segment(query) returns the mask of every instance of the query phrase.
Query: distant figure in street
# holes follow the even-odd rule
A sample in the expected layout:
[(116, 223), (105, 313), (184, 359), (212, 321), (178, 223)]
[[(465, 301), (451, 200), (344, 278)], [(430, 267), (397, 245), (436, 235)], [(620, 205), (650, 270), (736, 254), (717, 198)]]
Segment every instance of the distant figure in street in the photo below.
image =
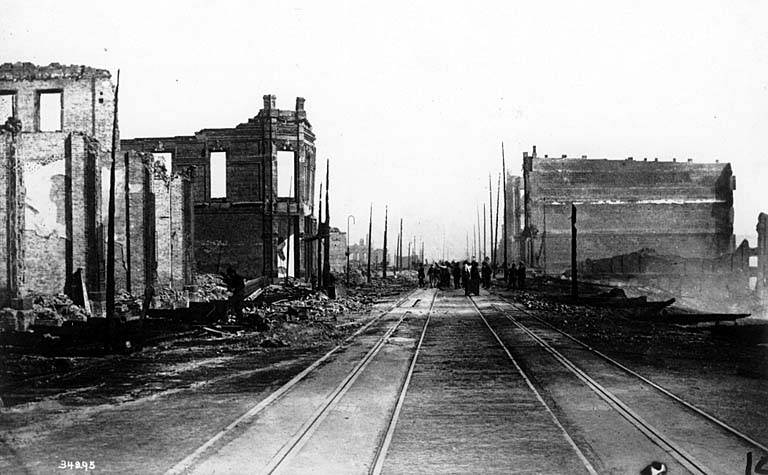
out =
[(454, 287), (455, 289), (459, 289), (461, 285), (460, 286), (461, 276), (461, 269), (459, 263), (454, 261), (452, 264), (452, 271), (454, 283)]
[(471, 263), (470, 274), (470, 282), (471, 292), (478, 296), (480, 295), (480, 284), (481, 278), (479, 269), (478, 264), (475, 260)]
[(483, 262), (481, 271), (482, 277), (483, 289), (489, 289), (491, 284), (492, 269), (489, 263), (489, 259), (486, 257)]
[(425, 279), (425, 272), (423, 263), (420, 263), (418, 267), (418, 277), (419, 287), (424, 287)]
[(440, 272), (440, 289), (451, 289), (451, 270), (449, 262), (444, 262), (439, 266)]
[(507, 280), (508, 288), (510, 288), (515, 291), (517, 287), (516, 283), (518, 278), (517, 269), (516, 263), (512, 263), (511, 267), (508, 272), (508, 278)]
[(466, 259), (463, 263), (461, 276), (462, 280), (462, 285), (465, 291), (465, 296), (469, 296), (471, 291), (470, 282), (470, 264)]
[(429, 284), (430, 288), (434, 287), (435, 281), (435, 277), (436, 271), (434, 263), (432, 264), (431, 264), (427, 272), (427, 275), (429, 280)]
[(226, 273), (223, 277), (224, 282), (232, 293), (231, 297), (229, 299), (229, 305), (232, 312), (236, 318), (241, 318), (242, 315), (245, 285), (245, 281), (244, 277), (238, 274), (233, 267), (228, 267)]
[(517, 272), (518, 278), (518, 287), (521, 291), (525, 288), (526, 270), (524, 263), (521, 261), (519, 264)]

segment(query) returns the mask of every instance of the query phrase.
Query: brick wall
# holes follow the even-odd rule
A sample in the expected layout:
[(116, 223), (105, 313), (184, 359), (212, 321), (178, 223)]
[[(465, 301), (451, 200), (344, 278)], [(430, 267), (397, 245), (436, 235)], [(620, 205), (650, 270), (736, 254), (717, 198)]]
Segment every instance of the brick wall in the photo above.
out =
[[(4, 304), (9, 299), (7, 259), (8, 259), (8, 243), (7, 236), (8, 216), (7, 199), (8, 185), (7, 183), (8, 175), (6, 166), (0, 166), (0, 304)], [(0, 164), (6, 165), (8, 161), (7, 152), (9, 146), (10, 138), (7, 134), (0, 134)]]
[[(315, 233), (314, 229), (308, 229), (307, 218), (312, 218), (313, 208), (315, 161), (315, 137), (306, 116), (303, 99), (297, 98), (295, 110), (276, 110), (274, 96), (264, 96), (264, 106), (255, 117), (233, 128), (204, 129), (191, 136), (185, 136), (129, 139), (121, 142), (121, 149), (148, 153), (157, 152), (171, 152), (174, 171), (193, 166), (195, 177), (191, 190), (195, 204), (195, 260), (199, 271), (210, 272), (233, 265), (252, 278), (263, 274), (277, 277), (277, 250), (279, 237), (289, 234), (286, 227), (289, 220), (294, 228), (290, 234), (300, 237)], [(277, 183), (277, 151), (292, 151), (294, 155), (294, 196), (291, 200), (279, 199), (275, 194)], [(212, 152), (226, 152), (226, 198), (211, 198), (210, 181), (210, 156)], [(311, 261), (304, 254), (312, 254), (313, 244), (292, 246), (294, 275), (304, 277), (311, 268)], [(220, 255), (226, 264), (220, 264), (217, 250), (215, 259), (211, 257), (211, 246), (218, 242), (227, 242)]]
[[(660, 253), (685, 257), (715, 258), (734, 249), (732, 226), (733, 221), (732, 174), (730, 164), (701, 164), (686, 162), (650, 162), (630, 160), (544, 159), (526, 154), (524, 158), (525, 220), (527, 232), (520, 238), (527, 239), (527, 257), (529, 264), (544, 268), (551, 273), (559, 273), (570, 267), (571, 203), (577, 206), (578, 260), (599, 259), (650, 248)], [(516, 206), (508, 197), (508, 206)]]
[(210, 273), (222, 273), (230, 266), (246, 277), (251, 278), (263, 275), (264, 255), (262, 236), (264, 231), (263, 209), (261, 205), (251, 204), (233, 205), (222, 204), (218, 205), (197, 205), (195, 211), (195, 255), (199, 272)]

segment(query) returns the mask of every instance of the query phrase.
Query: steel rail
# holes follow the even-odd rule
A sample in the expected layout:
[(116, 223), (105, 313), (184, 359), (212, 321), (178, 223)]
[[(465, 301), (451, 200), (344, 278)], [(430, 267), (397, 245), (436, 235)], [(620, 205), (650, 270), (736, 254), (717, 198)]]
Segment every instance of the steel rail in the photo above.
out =
[(606, 388), (596, 381), (569, 359), (516, 319), (498, 307), (496, 308), (504, 317), (514, 324), (555, 358), (559, 362), (576, 376), (613, 408), (626, 420), (636, 428), (655, 444), (664, 450), (688, 470), (693, 473), (702, 474), (715, 473), (700, 461), (696, 459), (686, 451), (668, 438), (658, 429), (646, 421)]
[[(390, 337), (402, 323), (413, 312), (409, 310), (380, 337), (376, 343), (337, 386), (334, 390), (305, 422), (301, 427), (271, 459), (263, 473), (272, 474), (279, 470), (281, 466), (291, 459), (291, 457), (301, 449), (328, 414), (338, 403), (383, 347)], [(437, 294), (436, 292), (433, 297), (433, 302)]]
[(629, 368), (621, 363), (544, 320), (525, 309), (503, 297), (499, 296), (508, 303), (524, 313), (535, 319), (549, 328), (559, 333), (608, 362), (629, 374), (635, 377), (694, 412), (698, 414), (744, 441), (763, 451), (768, 452), (768, 446), (757, 441), (735, 428), (698, 407), (693, 404), (686, 401), (665, 388)]
[(252, 418), (276, 401), (287, 392), (353, 339), (394, 310), (403, 304), (421, 289), (414, 289), (388, 307), (337, 345), (268, 396), (256, 404), (201, 445), (192, 453), (166, 471), (164, 475), (174, 475), (186, 473), (199, 461), (205, 452), (211, 448), (226, 435), (241, 424)]
[(438, 292), (435, 292), (427, 313), (427, 317), (409, 367), (408, 373), (401, 387), (398, 399), (387, 427), (385, 435), (378, 447), (369, 474), (378, 475), (382, 472), (384, 461), (393, 437), (394, 433), (412, 376), (421, 347), (423, 343), (430, 320), (433, 308), (436, 298)]
[(597, 475), (597, 471), (568, 433), (557, 417), (554, 412), (549, 406), (515, 359), (506, 345), (497, 333), (483, 315), (479, 307), (472, 297), (467, 297), (472, 304), (475, 310), (493, 335), (526, 383), (537, 399), (547, 412), (566, 440), (571, 446), (586, 469), (592, 475)]

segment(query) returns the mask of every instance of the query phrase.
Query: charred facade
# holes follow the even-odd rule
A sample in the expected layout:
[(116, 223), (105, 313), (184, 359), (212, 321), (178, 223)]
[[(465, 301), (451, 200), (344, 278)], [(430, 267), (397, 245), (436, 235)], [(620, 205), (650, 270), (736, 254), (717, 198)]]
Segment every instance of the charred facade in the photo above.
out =
[[(0, 257), (5, 265), (0, 277), (0, 304), (13, 303), (31, 293), (60, 293), (84, 285), (97, 315), (101, 313), (105, 289), (105, 244), (115, 98), (115, 89), (108, 71), (82, 66), (38, 66), (28, 63), (0, 64), (0, 113), (5, 124), (0, 135), (0, 213)], [(141, 157), (124, 155), (116, 151), (116, 287), (141, 293), (147, 285), (166, 285), (168, 280), (157, 279), (157, 262), (164, 259), (154, 254), (156, 212), (149, 204), (162, 189), (153, 186), (154, 174), (152, 164), (143, 162)], [(178, 274), (191, 282), (192, 274), (179, 262)], [(182, 193), (176, 193), (173, 200), (180, 211), (184, 209)], [(79, 269), (83, 278), (78, 283), (72, 279)]]
[(121, 149), (150, 154), (169, 163), (173, 172), (194, 166), (195, 178), (193, 186), (195, 230), (195, 257), (198, 271), (220, 273), (229, 266), (248, 277), (264, 276), (273, 278), (286, 273), (298, 277), (309, 277), (313, 272), (313, 241), (305, 240), (316, 231), (317, 224), (313, 216), (313, 200), (315, 185), (315, 136), (306, 115), (303, 98), (297, 98), (295, 110), (280, 110), (275, 107), (276, 96), (266, 94), (263, 107), (256, 116), (233, 128), (204, 129), (191, 136), (131, 139), (121, 141)]

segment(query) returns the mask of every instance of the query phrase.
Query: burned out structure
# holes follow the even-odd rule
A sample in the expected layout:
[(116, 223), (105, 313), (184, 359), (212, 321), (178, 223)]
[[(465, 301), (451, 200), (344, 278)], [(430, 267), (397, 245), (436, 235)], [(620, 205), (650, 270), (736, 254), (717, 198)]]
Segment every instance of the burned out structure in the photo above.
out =
[(538, 157), (535, 152), (523, 155), (523, 172), (522, 209), (524, 226), (518, 235), (519, 253), (529, 265), (540, 268), (547, 273), (559, 274), (570, 267), (571, 245), (571, 204), (577, 206), (578, 260), (603, 258), (644, 249), (653, 249), (660, 254), (696, 258), (716, 258), (733, 251), (733, 193), (735, 183), (730, 164), (625, 159), (621, 160)]
[[(66, 66), (55, 64), (40, 67), (29, 63), (0, 64), (0, 114), (5, 125), (0, 135), (0, 203), (0, 256), (5, 265), (0, 277), (0, 304), (14, 303), (31, 293), (58, 293), (79, 287), (82, 295), (83, 285), (94, 306), (94, 314), (100, 314), (105, 290), (105, 244), (115, 105), (115, 89), (108, 71), (82, 66)], [(155, 193), (163, 191), (152, 186), (156, 180), (151, 164), (128, 161), (128, 157), (115, 151), (117, 156), (116, 215), (116, 281), (118, 288), (130, 288), (133, 282), (134, 291), (141, 293), (145, 285), (166, 284), (157, 280), (156, 268), (163, 258), (155, 255), (156, 230), (162, 229), (162, 211), (154, 213)], [(179, 273), (192, 277), (178, 260)], [(181, 196), (177, 193), (174, 199), (182, 210)], [(74, 275), (83, 276), (76, 283)]]
[(581, 278), (613, 285), (632, 286), (672, 296), (694, 307), (723, 311), (740, 310), (762, 312), (765, 306), (765, 267), (768, 263), (766, 248), (766, 217), (761, 215), (757, 228), (759, 238), (757, 248), (745, 241), (736, 247), (733, 232), (733, 195), (735, 180), (729, 163), (695, 163), (691, 160), (681, 161), (636, 160), (632, 158), (617, 160), (537, 156), (535, 146), (532, 154), (523, 153), (523, 177), (507, 176), (507, 217), (510, 229), (508, 242), (513, 258), (523, 260), (528, 267), (549, 275), (569, 274), (571, 266), (571, 205), (576, 207), (577, 250), (578, 272)]
[(277, 277), (285, 272), (294, 277), (308, 277), (313, 274), (314, 242), (304, 239), (316, 232), (317, 223), (313, 216), (313, 200), (315, 185), (315, 136), (306, 115), (303, 98), (297, 98), (295, 110), (280, 110), (275, 107), (276, 96), (266, 94), (262, 108), (256, 116), (233, 128), (204, 129), (190, 136), (139, 138), (121, 141), (121, 149), (151, 155), (167, 164), (167, 168), (174, 172), (194, 166), (195, 179), (193, 186), (195, 233), (195, 255), (198, 271), (219, 273), (231, 266), (247, 277)]

